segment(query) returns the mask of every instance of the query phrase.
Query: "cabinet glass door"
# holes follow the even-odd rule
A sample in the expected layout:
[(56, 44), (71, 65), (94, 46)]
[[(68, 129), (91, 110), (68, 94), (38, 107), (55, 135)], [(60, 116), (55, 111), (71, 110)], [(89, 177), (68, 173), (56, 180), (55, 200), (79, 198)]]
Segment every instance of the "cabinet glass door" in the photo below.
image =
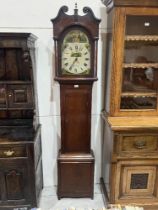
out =
[(125, 39), (124, 44), (124, 52), (123, 65), (122, 88), (120, 109), (135, 110), (147, 109), (148, 110), (157, 110), (157, 100), (158, 78), (158, 29), (157, 25), (158, 21), (158, 16), (152, 15), (127, 15), (126, 18)]

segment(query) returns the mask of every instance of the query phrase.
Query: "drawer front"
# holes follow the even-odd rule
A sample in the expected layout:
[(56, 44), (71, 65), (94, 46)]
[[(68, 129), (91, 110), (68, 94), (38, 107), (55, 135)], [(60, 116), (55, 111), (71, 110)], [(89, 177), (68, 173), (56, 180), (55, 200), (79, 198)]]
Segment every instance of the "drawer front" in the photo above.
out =
[(128, 151), (137, 152), (157, 152), (158, 150), (158, 136), (156, 135), (121, 135), (119, 138), (118, 152), (130, 152)]
[(27, 156), (26, 149), (25, 145), (15, 146), (16, 145), (11, 146), (13, 145), (8, 146), (7, 144), (7, 146), (1, 145), (0, 148), (0, 158), (4, 158), (17, 157), (25, 157)]

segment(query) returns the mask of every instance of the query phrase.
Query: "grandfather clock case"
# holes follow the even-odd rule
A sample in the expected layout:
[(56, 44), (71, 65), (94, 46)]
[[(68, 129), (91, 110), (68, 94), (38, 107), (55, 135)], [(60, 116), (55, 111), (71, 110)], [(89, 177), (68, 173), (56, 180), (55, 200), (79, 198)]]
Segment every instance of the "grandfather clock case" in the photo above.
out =
[(22, 209), (29, 210), (34, 207), (38, 206), (40, 195), (43, 185), (41, 151), (41, 137), (40, 126), (37, 118), (38, 114), (36, 95), (35, 80), (35, 42), (36, 38), (33, 34), (27, 33), (0, 33), (0, 210), (20, 210)]
[(98, 28), (100, 20), (96, 18), (90, 8), (86, 7), (82, 11), (87, 14), (82, 16), (78, 15), (78, 10), (76, 5), (73, 16), (65, 13), (69, 10), (66, 6), (61, 7), (56, 18), (52, 19), (55, 49), (55, 68), (56, 66), (55, 80), (59, 82), (60, 86), (61, 121), (61, 148), (58, 155), (58, 188), (57, 193), (59, 199), (63, 197), (89, 197), (93, 198), (94, 166), (94, 155), (91, 149), (91, 99), (93, 82), (97, 80), (97, 54)]
[(157, 25), (158, 21), (158, 1), (140, 0), (108, 0), (104, 2), (107, 8), (108, 23), (106, 59), (107, 57), (106, 72), (106, 87), (105, 96), (106, 94), (105, 110), (102, 114), (104, 123), (104, 133), (102, 165), (102, 175), (101, 182), (104, 190), (106, 189), (110, 203), (128, 204), (131, 203), (139, 205), (144, 205), (146, 209), (151, 209), (151, 206), (158, 206), (158, 115), (158, 29)]

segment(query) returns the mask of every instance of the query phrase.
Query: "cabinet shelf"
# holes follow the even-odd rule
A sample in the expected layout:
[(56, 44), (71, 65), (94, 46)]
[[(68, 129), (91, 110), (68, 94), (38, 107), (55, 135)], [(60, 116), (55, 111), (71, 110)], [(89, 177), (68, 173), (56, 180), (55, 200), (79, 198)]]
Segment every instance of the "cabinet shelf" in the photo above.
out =
[(141, 69), (150, 68), (158, 68), (158, 63), (124, 63), (123, 66), (124, 69), (131, 68), (137, 68)]
[(125, 93), (121, 93), (121, 97), (157, 97), (157, 93), (155, 92), (138, 92), (140, 93), (136, 92), (131, 92), (133, 93), (129, 92), (123, 92)]
[(4, 80), (6, 81), (2, 80), (1, 79), (0, 84), (32, 84), (32, 81), (28, 81), (16, 80), (9, 81), (8, 79), (8, 81)]
[(144, 41), (149, 42), (150, 41), (154, 42), (158, 42), (158, 36), (156, 35), (129, 35), (125, 37), (125, 41)]
[(16, 108), (2, 108), (4, 107), (0, 108), (0, 111), (4, 110), (2, 111), (13, 110), (18, 110), (16, 111), (20, 110), (18, 111), (27, 110), (34, 110), (34, 107), (26, 107), (28, 108), (23, 107), (19, 108), (20, 107)]

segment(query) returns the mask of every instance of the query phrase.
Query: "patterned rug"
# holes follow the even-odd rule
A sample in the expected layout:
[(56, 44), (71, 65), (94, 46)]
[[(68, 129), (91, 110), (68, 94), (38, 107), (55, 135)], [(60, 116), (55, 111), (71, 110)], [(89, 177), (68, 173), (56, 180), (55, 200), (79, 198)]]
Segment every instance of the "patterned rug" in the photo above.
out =
[[(143, 207), (133, 206), (128, 206), (114, 205), (110, 205), (110, 206), (106, 208), (96, 209), (88, 208), (90, 209), (80, 208), (75, 208), (73, 207), (61, 209), (55, 209), (58, 210), (144, 210), (144, 208)], [(32, 208), (34, 209), (30, 209), (33, 210), (43, 210), (39, 208)]]

